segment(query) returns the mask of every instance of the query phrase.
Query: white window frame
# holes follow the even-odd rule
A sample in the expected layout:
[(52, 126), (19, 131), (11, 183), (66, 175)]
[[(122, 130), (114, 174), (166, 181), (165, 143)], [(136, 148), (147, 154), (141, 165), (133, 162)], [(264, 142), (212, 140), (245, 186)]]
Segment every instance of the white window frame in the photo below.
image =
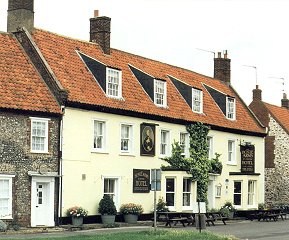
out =
[[(243, 190), (243, 181), (241, 180), (236, 180), (232, 183), (234, 184), (233, 187), (234, 190), (233, 195), (233, 203), (236, 208), (238, 208), (242, 207), (242, 199), (243, 195), (242, 197), (243, 193), (242, 194)], [(241, 189), (240, 193), (236, 192), (235, 191), (235, 184), (236, 182), (240, 182), (241, 184)], [(240, 195), (240, 205), (236, 205), (234, 199), (235, 201), (235, 195)]]
[[(235, 165), (237, 164), (236, 161), (236, 141), (232, 139), (229, 139), (227, 143), (227, 151), (228, 149), (227, 153), (228, 155), (227, 164), (231, 165)], [(232, 144), (232, 148), (230, 150), (230, 144)]]
[[(8, 196), (5, 198), (7, 202), (8, 212), (8, 214), (6, 215), (2, 215), (1, 211), (0, 214), (0, 219), (12, 219), (12, 181), (14, 176), (15, 178), (15, 175), (6, 175), (0, 174), (0, 181), (8, 181)], [(2, 194), (0, 194), (0, 200), (3, 199)]]
[[(93, 152), (106, 152), (107, 150), (107, 121), (102, 119), (93, 119), (93, 140), (92, 144)], [(103, 124), (102, 135), (100, 133), (99, 135), (95, 135), (96, 133), (95, 125), (97, 121), (97, 123), (101, 123)], [(102, 137), (102, 147), (99, 148), (94, 146), (95, 142), (95, 138), (99, 136)]]
[[(106, 194), (110, 194), (108, 195), (114, 194), (114, 195), (113, 199), (117, 210), (118, 211), (120, 207), (120, 183), (121, 177), (119, 176), (113, 176), (105, 175), (107, 176), (102, 176), (102, 196)], [(109, 180), (114, 181), (114, 188), (115, 188), (113, 193), (106, 193), (104, 192), (105, 188), (104, 189), (105, 180)]]
[[(179, 144), (182, 149), (182, 156), (187, 157), (189, 157), (189, 134), (186, 132), (180, 132), (179, 137)], [(182, 136), (184, 136), (184, 142), (182, 142)]]
[[(155, 105), (162, 107), (166, 107), (167, 105), (167, 88), (166, 81), (165, 81), (154, 79), (154, 101)], [(163, 92), (157, 91), (159, 90), (161, 85), (162, 85), (161, 90), (162, 88)], [(162, 96), (161, 102), (158, 102), (159, 98), (160, 100), (159, 96)]]
[[(120, 149), (121, 153), (133, 153), (134, 146), (133, 142), (134, 142), (133, 134), (134, 132), (133, 125), (128, 123), (121, 123), (120, 126)], [(122, 130), (124, 126), (128, 127), (128, 137), (123, 137), (123, 132)], [(122, 142), (123, 140), (127, 140), (128, 142), (128, 148), (127, 150), (123, 149), (122, 148)]]
[[(173, 194), (173, 196), (174, 202), (172, 206), (168, 206), (169, 210), (171, 211), (175, 210), (176, 202), (176, 178), (174, 177), (166, 177), (165, 180), (166, 180), (165, 184), (166, 198), (166, 202), (168, 202), (167, 199), (167, 194)], [(174, 181), (174, 190), (172, 191), (168, 191), (167, 188), (167, 180), (170, 179)]]
[[(118, 99), (122, 98), (122, 71), (115, 69), (107, 67), (106, 68), (106, 93), (108, 97), (116, 98)], [(109, 80), (113, 77), (114, 80), (118, 80), (118, 83), (112, 82)], [(115, 89), (111, 89), (109, 86), (111, 85), (116, 86), (116, 88)], [(111, 76), (111, 73), (114, 73), (118, 75), (118, 79), (116, 76)], [(117, 91), (117, 94), (113, 94), (114, 91)]]
[[(160, 154), (162, 157), (169, 156), (170, 154), (170, 131), (166, 129), (161, 129), (160, 132)], [(166, 142), (164, 142), (162, 137), (162, 133), (166, 133), (166, 139), (165, 137)], [(163, 152), (163, 146), (165, 146), (165, 152)]]
[(203, 113), (203, 92), (201, 90), (194, 88), (192, 88), (192, 111), (196, 113)]
[[(254, 180), (248, 180), (248, 203), (247, 201), (248, 207), (254, 208), (252, 207), (256, 207), (256, 182), (258, 181)], [(254, 186), (252, 187), (254, 188), (250, 189), (250, 183), (254, 184), (252, 185), (251, 186)]]
[(227, 119), (234, 120), (236, 119), (236, 102), (235, 98), (229, 97), (227, 95), (226, 100), (226, 115)]
[[(189, 178), (185, 178), (184, 176), (183, 180), (182, 197), (182, 209), (185, 210), (191, 210), (192, 208), (192, 180)], [(185, 194), (188, 195), (189, 195), (189, 203), (191, 204), (187, 205), (184, 205), (184, 198)], [(184, 189), (185, 185), (184, 186), (184, 181), (190, 181), (186, 184), (189, 184), (189, 189)]]
[(208, 156), (209, 160), (213, 158), (214, 158), (214, 140), (213, 136), (208, 135), (207, 137), (208, 151)]
[[(30, 117), (31, 123), (30, 141), (31, 142), (30, 147), (32, 153), (48, 153), (48, 133), (49, 129), (48, 128), (50, 119), (44, 118), (38, 118)], [(36, 122), (40, 123), (44, 123), (45, 125), (45, 136), (41, 136), (43, 139), (44, 137), (44, 149), (42, 150), (33, 149), (33, 136), (34, 138), (33, 131), (33, 127), (34, 123), (38, 123)]]

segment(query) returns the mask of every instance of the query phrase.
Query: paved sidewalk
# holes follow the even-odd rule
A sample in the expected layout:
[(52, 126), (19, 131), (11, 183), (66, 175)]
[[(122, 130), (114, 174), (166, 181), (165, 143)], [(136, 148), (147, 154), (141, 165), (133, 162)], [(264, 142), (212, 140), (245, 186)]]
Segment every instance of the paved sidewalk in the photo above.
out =
[[(263, 221), (233, 220), (234, 221), (229, 221), (227, 225), (223, 225), (221, 222), (216, 224), (216, 226), (206, 227), (206, 229), (201, 231), (208, 231), (219, 234), (224, 235), (232, 235), (240, 239), (245, 240), (258, 240), (262, 239), (267, 240), (289, 240), (289, 220), (284, 221), (280, 220), (276, 222), (272, 221), (267, 222)], [(138, 231), (153, 230), (150, 224), (145, 225), (143, 224), (140, 226), (135, 226), (123, 225), (119, 228), (99, 228), (86, 230), (74, 231), (68, 231), (64, 229), (57, 231), (52, 231), (50, 230), (46, 233), (35, 233), (31, 234), (27, 233), (23, 234), (24, 233), (19, 232), (19, 234), (0, 234), (0, 239), (25, 239), (30, 238), (35, 239), (39, 239), (51, 237), (60, 237), (58, 238), (80, 235), (91, 235), (118, 232)], [(164, 227), (161, 225), (157, 228), (161, 229), (172, 230), (184, 230), (199, 231), (194, 227), (185, 227), (185, 228), (180, 225), (172, 228)]]

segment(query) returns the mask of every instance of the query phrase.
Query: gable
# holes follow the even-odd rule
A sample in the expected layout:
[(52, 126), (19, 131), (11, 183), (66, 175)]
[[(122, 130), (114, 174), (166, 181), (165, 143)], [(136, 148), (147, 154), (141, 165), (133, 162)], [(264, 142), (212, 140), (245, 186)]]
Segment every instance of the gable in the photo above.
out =
[(226, 117), (226, 101), (227, 95), (224, 94), (206, 85), (204, 85), (207, 90), (214, 100), (221, 110)]
[(106, 91), (106, 65), (103, 64), (99, 62), (94, 59), (87, 56), (79, 52), (78, 53), (79, 55), (82, 59), (86, 65), (87, 67), (93, 75), (96, 80), (99, 84), (105, 93)]
[(168, 76), (180, 93), (190, 107), (191, 109), (192, 107), (192, 87), (178, 80), (171, 76)]
[(153, 101), (154, 101), (154, 78), (151, 76), (141, 71), (136, 68), (132, 67), (134, 66), (129, 65), (129, 67), (139, 82), (142, 86), (143, 88)]

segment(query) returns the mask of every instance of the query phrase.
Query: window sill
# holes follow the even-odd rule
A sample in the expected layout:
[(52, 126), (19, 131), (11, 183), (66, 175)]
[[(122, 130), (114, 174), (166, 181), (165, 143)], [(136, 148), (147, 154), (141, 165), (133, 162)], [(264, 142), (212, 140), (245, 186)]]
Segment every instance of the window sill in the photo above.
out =
[(49, 152), (47, 151), (32, 151), (31, 149), (30, 153), (35, 154), (49, 154)]
[(109, 154), (109, 152), (102, 150), (96, 150), (94, 149), (90, 152), (93, 153), (105, 154)]
[(225, 164), (233, 166), (237, 166), (237, 163), (235, 162), (228, 162)]
[(121, 156), (127, 156), (136, 157), (136, 156), (134, 153), (130, 153), (122, 152), (118, 155)]

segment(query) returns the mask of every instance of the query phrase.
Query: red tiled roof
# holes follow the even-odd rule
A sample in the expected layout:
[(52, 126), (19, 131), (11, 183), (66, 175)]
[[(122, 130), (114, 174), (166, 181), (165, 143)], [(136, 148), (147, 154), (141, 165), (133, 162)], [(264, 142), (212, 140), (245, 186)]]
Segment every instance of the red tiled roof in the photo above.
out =
[[(105, 55), (97, 44), (69, 38), (48, 32), (43, 30), (37, 29), (32, 36), (37, 45), (59, 81), (68, 92), (68, 101), (77, 103), (81, 103), (132, 111), (139, 113), (143, 113), (190, 121), (198, 121), (213, 125), (227, 128), (260, 133), (264, 133), (264, 129), (260, 126), (233, 90), (221, 81), (181, 68), (114, 49), (111, 49), (111, 55)], [(119, 100), (111, 98), (107, 98), (77, 53), (77, 50), (111, 67), (114, 67), (122, 70), (122, 95), (125, 100)], [(168, 108), (160, 108), (155, 105), (145, 92), (138, 81), (129, 68), (129, 64), (156, 78), (159, 78), (167, 81), (167, 100)], [(204, 114), (200, 114), (194, 113), (170, 80), (168, 74), (192, 86), (202, 90), (204, 98), (203, 108)], [(205, 84), (226, 94), (236, 98), (237, 120), (235, 121), (228, 120), (202, 84)]]
[(263, 102), (266, 107), (277, 122), (289, 133), (289, 110), (283, 107), (276, 106), (268, 103)]
[(0, 108), (9, 109), (13, 109), (35, 111), (55, 113), (61, 113), (59, 106), (47, 87), (37, 72), (32, 65), (25, 53), (21, 48), (19, 44), (12, 34), (0, 33), (0, 104)]

